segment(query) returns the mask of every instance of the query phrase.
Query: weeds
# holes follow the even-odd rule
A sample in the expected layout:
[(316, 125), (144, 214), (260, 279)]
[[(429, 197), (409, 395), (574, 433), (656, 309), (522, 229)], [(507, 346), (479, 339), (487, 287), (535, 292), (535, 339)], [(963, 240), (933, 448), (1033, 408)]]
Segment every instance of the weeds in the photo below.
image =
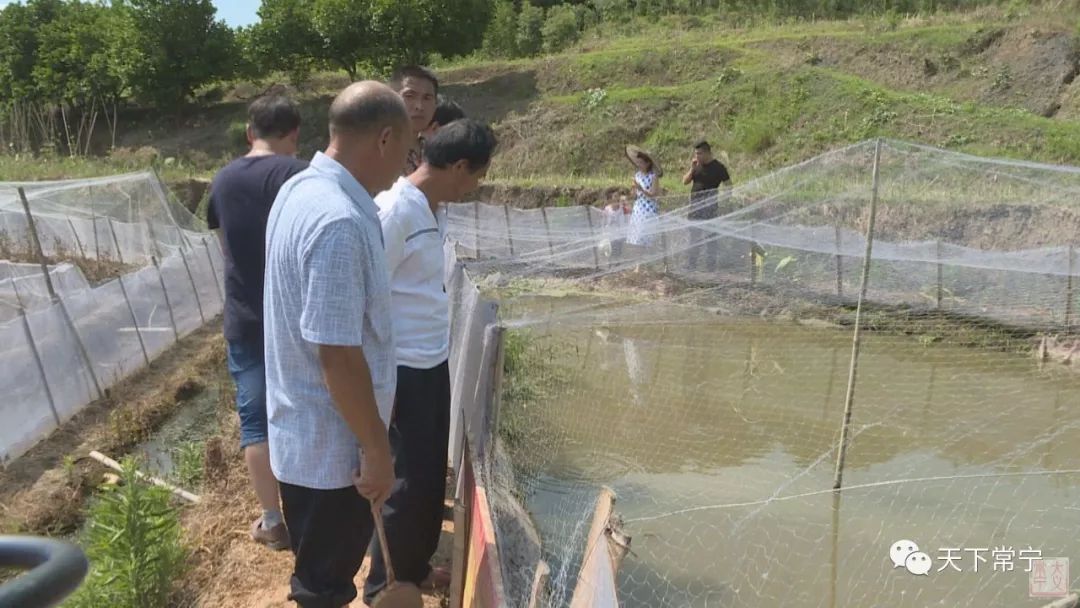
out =
[(182, 575), (187, 553), (181, 542), (181, 528), (177, 511), (171, 504), (169, 491), (142, 482), (137, 478), (134, 458), (124, 460), (120, 486), (106, 486), (102, 494), (91, 506), (82, 544), (92, 566), (86, 582), (65, 605), (71, 608), (163, 608), (167, 606), (175, 581)]
[(172, 452), (173, 470), (173, 477), (177, 485), (188, 490), (194, 490), (201, 487), (204, 477), (204, 469), (206, 449), (205, 441), (188, 441), (179, 444)]
[(603, 105), (608, 96), (606, 89), (602, 88), (589, 88), (582, 99), (582, 103), (587, 110), (594, 110)]

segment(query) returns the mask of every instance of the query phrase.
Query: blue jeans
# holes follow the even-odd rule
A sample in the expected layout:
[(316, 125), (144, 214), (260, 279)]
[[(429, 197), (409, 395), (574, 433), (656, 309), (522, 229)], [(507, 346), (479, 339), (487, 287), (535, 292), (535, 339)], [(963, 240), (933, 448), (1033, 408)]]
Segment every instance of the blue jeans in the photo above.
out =
[(263, 344), (259, 341), (228, 341), (227, 346), (228, 367), (236, 386), (236, 406), (240, 421), (241, 449), (268, 441), (265, 370)]

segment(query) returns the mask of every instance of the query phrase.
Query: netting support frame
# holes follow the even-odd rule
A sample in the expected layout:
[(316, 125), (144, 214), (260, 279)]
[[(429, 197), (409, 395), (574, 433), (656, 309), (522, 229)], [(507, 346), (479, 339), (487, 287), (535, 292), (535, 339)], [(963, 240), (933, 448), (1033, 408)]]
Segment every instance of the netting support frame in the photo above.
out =
[(510, 256), (512, 257), (515, 255), (514, 250), (514, 245), (509, 206), (508, 204), (504, 203), (503, 206), (507, 231), (507, 238)]
[(179, 334), (172, 305), (160, 266), (160, 263), (156, 256), (152, 256), (151, 261), (157, 272), (160, 284), (169, 314), (170, 324), (173, 330), (174, 338), (174, 343), (180, 340)]
[(87, 258), (85, 250), (83, 245), (72, 220), (70, 216), (66, 218), (70, 227), (80, 255), (83, 259)]
[(32, 245), (34, 249), (34, 253), (41, 267), (44, 281), (51, 300), (56, 301), (58, 297), (53, 285), (47, 262), (43, 252), (36, 226), (36, 223), (30, 210), (28, 199), (23, 188), (19, 187), (17, 190), (27, 221)]
[(207, 242), (206, 237), (202, 237), (200, 240), (206, 253), (209, 265), (214, 278), (214, 285), (224, 310), (225, 303), (225, 299), (220, 282), (218, 280), (218, 276), (216, 266), (214, 263), (209, 244)]
[(1075, 256), (1074, 245), (1070, 243), (1067, 250), (1068, 260), (1068, 271), (1066, 285), (1066, 295), (1064, 324), (1066, 335), (1071, 335), (1074, 313), (1075, 299), (1074, 286)]
[(110, 216), (106, 218), (117, 255), (117, 261), (121, 264), (125, 264), (118, 239), (116, 234), (113, 220)]
[(870, 210), (860, 288), (856, 308), (851, 359), (841, 434), (839, 442), (833, 489), (840, 490), (842, 486), (843, 469), (848, 445), (861, 341), (861, 315), (868, 288), (870, 271), (872, 260), (872, 250), (880, 183), (880, 163), (882, 140), (878, 139), (875, 143)]
[[(206, 319), (196, 283), (183, 247), (181, 246), (179, 249), (180, 256), (191, 284), (202, 324), (206, 324)], [(183, 237), (181, 229), (177, 225), (176, 230)]]
[(61, 424), (61, 419), (58, 413), (52, 391), (49, 385), (48, 378), (46, 373), (27, 317), (24, 308), (20, 305), (17, 310), (19, 316), (34, 360), (39, 372), (49, 405), (55, 421), (58, 426)]
[(117, 279), (127, 307), (132, 319), (133, 327), (136, 334), (145, 363), (148, 367), (150, 364), (150, 360), (134, 308), (129, 297), (126, 287), (123, 280), (125, 276), (121, 275)]
[(599, 256), (598, 247), (596, 243), (595, 230), (591, 212), (589, 205), (584, 205), (580, 208), (584, 210), (589, 228), (590, 232), (590, 242), (593, 244), (591, 248), (593, 253), (595, 270), (599, 271), (600, 269)]

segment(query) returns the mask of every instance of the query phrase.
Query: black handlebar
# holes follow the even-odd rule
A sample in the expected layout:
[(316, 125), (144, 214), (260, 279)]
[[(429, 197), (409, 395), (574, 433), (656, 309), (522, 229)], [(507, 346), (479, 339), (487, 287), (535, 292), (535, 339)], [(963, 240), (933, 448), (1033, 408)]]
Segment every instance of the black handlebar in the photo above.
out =
[(82, 550), (69, 543), (38, 537), (12, 536), (0, 536), (0, 567), (30, 570), (0, 586), (0, 608), (45, 608), (57, 605), (80, 585), (88, 570), (88, 562)]

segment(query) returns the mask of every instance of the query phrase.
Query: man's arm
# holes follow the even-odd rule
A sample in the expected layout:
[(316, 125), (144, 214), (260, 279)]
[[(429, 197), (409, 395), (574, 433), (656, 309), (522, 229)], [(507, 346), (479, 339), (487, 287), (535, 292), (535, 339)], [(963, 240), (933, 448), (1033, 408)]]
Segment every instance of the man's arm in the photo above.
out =
[(693, 180), (695, 176), (698, 169), (698, 164), (696, 158), (691, 160), (691, 166), (683, 178), (683, 184), (686, 185), (690, 184)]
[(303, 257), (303, 309), (300, 321), (301, 333), (305, 341), (317, 346), (323, 376), (334, 405), (363, 449), (360, 477), (354, 481), (360, 494), (377, 504), (386, 499), (392, 487), (393, 474), (386, 427), (379, 415), (369, 368), (362, 351), (363, 321), (367, 288), (365, 274), (359, 266), (365, 244), (363, 235), (349, 220), (340, 220), (323, 228), (308, 247)]
[(357, 485), (360, 492), (373, 503), (380, 504), (389, 497), (389, 488), (394, 479), (387, 432), (378, 410), (369, 369), (361, 346), (341, 346), (319, 345), (318, 352), (323, 376), (334, 405), (362, 447), (364, 457), (363, 474)]

